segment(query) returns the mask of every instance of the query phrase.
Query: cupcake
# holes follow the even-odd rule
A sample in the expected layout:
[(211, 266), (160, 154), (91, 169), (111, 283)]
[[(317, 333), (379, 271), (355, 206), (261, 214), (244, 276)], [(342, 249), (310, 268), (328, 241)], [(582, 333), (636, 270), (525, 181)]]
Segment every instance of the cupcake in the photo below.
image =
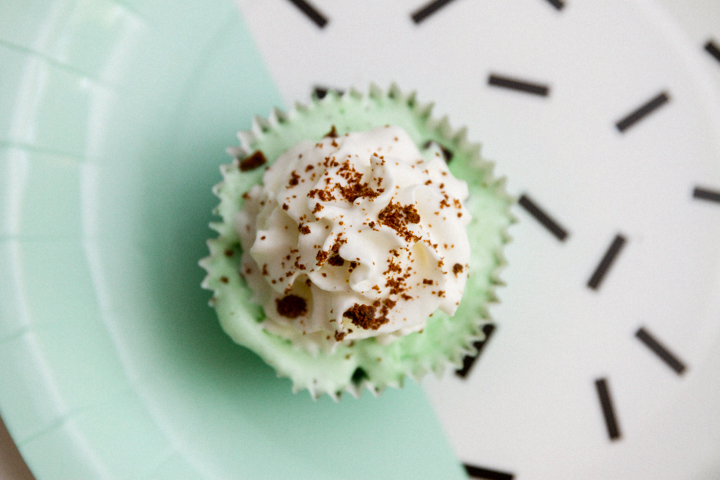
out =
[(213, 189), (221, 201), (215, 211), (222, 219), (210, 225), (219, 235), (208, 241), (210, 256), (199, 262), (209, 272), (202, 286), (213, 291), (212, 302), (223, 328), (232, 339), (257, 353), (281, 375), (292, 379), (294, 391), (307, 389), (314, 398), (326, 393), (337, 400), (345, 390), (358, 397), (365, 388), (378, 395), (386, 386), (401, 387), (406, 375), (418, 380), (431, 370), (439, 375), (450, 365), (460, 366), (465, 355), (474, 353), (473, 343), (483, 339), (482, 326), (490, 321), (487, 305), (497, 300), (493, 289), (501, 283), (497, 275), (504, 262), (501, 249), (508, 240), (506, 229), (513, 220), (508, 211), (513, 199), (505, 193), (503, 181), (493, 178), (491, 163), (480, 158), (478, 145), (467, 143), (465, 130), (453, 131), (446, 120), (431, 119), (431, 106), (417, 104), (414, 94), (404, 95), (394, 86), (386, 92), (372, 86), (368, 94), (331, 92), (307, 106), (297, 105), (287, 114), (275, 110), (268, 120), (256, 119), (251, 131), (239, 133), (240, 147), (229, 149), (236, 160), (220, 167), (224, 180)]

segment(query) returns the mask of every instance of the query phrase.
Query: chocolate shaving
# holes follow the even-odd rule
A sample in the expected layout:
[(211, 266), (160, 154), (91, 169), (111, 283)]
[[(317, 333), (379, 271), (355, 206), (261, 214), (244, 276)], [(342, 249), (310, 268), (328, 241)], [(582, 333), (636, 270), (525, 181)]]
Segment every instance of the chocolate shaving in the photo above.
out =
[(406, 280), (406, 276), (399, 276), (395, 277), (387, 278), (385, 286), (390, 289), (389, 294), (394, 295), (401, 294), (406, 291), (407, 288), (405, 280)]
[(296, 295), (290, 295), (285, 296), (281, 299), (276, 299), (276, 306), (278, 314), (285, 317), (293, 319), (306, 314), (307, 312), (307, 305), (305, 299)]
[(420, 221), (420, 217), (415, 207), (411, 205), (404, 206), (403, 212), (408, 222), (412, 224), (418, 224)]
[(347, 239), (342, 238), (342, 234), (343, 233), (339, 234), (337, 239), (331, 248), (331, 252), (336, 253), (338, 253), (340, 249), (343, 244), (347, 243)]
[(407, 229), (407, 223), (418, 224), (421, 219), (419, 214), (413, 205), (403, 205), (391, 201), (378, 215), (378, 220), (383, 224), (393, 229), (408, 242), (421, 240)]
[(453, 272), (457, 277), (458, 273), (462, 273), (464, 269), (462, 265), (458, 263), (457, 263), (453, 265)]
[(380, 195), (385, 190), (383, 189), (374, 190), (369, 187), (367, 183), (360, 184), (359, 182), (350, 185), (346, 187), (342, 186), (337, 187), (348, 202), (353, 203), (358, 198), (374, 198)]
[[(323, 189), (314, 189), (309, 191), (307, 195), (309, 198), (313, 198), (317, 196), (321, 201), (326, 202), (334, 201), (335, 199), (331, 192)], [(312, 212), (315, 213), (317, 212)]]
[(332, 180), (329, 176), (325, 178), (326, 187), (322, 189), (314, 189), (309, 191), (307, 195), (310, 198), (319, 198), (322, 202), (336, 201), (333, 191), (337, 190), (343, 199), (351, 203), (360, 198), (367, 198), (372, 199), (377, 197), (385, 191), (381, 187), (374, 191), (367, 182), (362, 182), (363, 174), (357, 171), (349, 161), (345, 161), (342, 165), (335, 161), (335, 157), (327, 157), (324, 165), (328, 168), (340, 166), (336, 173), (346, 181), (346, 185), (336, 183), (332, 184)]
[[(353, 306), (343, 313), (343, 317), (349, 318), (353, 324), (364, 329), (368, 329), (377, 330), (381, 326), (389, 322), (387, 315), (392, 308), (397, 304), (395, 300), (386, 299), (381, 302), (377, 300), (371, 305), (363, 305), (356, 303)], [(379, 316), (375, 316), (378, 308), (380, 308)]]
[(343, 317), (349, 318), (353, 324), (364, 329), (370, 329), (377, 330), (382, 324), (388, 322), (378, 322), (375, 317), (376, 307), (369, 305), (364, 305), (356, 303), (343, 313)]
[(324, 137), (335, 138), (339, 137), (338, 136), (335, 125), (332, 125), (331, 129), (328, 133), (324, 135)]
[(337, 172), (339, 175), (347, 181), (347, 185), (345, 186), (338, 184), (334, 187), (339, 189), (342, 196), (352, 204), (357, 198), (366, 197), (371, 199), (380, 195), (385, 189), (379, 189), (376, 191), (369, 187), (368, 182), (362, 183), (361, 182), (363, 176), (361, 172), (357, 172), (350, 162), (346, 161)]
[(258, 150), (249, 156), (244, 159), (240, 162), (239, 167), (241, 171), (247, 171), (255, 169), (265, 164), (267, 161), (262, 151)]
[(333, 266), (343, 266), (344, 264), (344, 260), (340, 255), (336, 254), (335, 254), (328, 259), (328, 263)]
[(291, 174), (291, 178), (289, 182), (289, 186), (290, 188), (298, 185), (299, 183), (300, 176), (295, 172), (297, 171), (292, 171)]

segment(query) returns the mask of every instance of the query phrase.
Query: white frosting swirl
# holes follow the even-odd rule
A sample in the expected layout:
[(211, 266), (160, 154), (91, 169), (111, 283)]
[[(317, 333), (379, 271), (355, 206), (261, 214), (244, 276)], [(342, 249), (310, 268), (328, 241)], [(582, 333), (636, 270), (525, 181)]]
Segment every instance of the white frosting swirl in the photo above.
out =
[(234, 221), (244, 252), (240, 269), (253, 292), (253, 300), (263, 306), (266, 315), (264, 328), (311, 350), (331, 348), (338, 342), (374, 337), (383, 342), (423, 329), (429, 316), (438, 309), (452, 316), (460, 302), (467, 277), (470, 251), (466, 229), (471, 217), (463, 205), (468, 195), (467, 184), (451, 176), (436, 144), (426, 151), (426, 160), (403, 128), (389, 126), (334, 137), (334, 131), (318, 143), (303, 141), (286, 152), (264, 173), (262, 186), (256, 185), (244, 195), (245, 203)]

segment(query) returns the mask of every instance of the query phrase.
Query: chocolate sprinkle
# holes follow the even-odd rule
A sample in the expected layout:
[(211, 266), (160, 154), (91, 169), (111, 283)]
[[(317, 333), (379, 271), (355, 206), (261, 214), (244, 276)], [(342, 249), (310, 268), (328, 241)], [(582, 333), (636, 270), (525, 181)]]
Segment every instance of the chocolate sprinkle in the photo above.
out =
[(381, 316), (375, 317), (377, 306), (379, 306), (379, 301), (376, 302), (377, 305), (363, 305), (356, 303), (343, 313), (343, 317), (349, 318), (353, 324), (364, 329), (369, 329), (376, 330), (389, 321), (386, 315), (390, 309), (394, 307), (395, 303), (393, 300), (386, 299), (381, 310)]
[(257, 150), (248, 157), (244, 159), (240, 162), (239, 167), (241, 171), (247, 171), (255, 169), (267, 163), (267, 161), (261, 150)]
[(293, 187), (298, 185), (299, 183), (300, 176), (295, 172), (297, 171), (292, 171), (291, 174), (291, 178), (289, 182), (289, 187)]
[(349, 161), (345, 161), (342, 165), (335, 160), (335, 157), (326, 157), (325, 166), (329, 168), (339, 166), (337, 173), (341, 178), (345, 180), (345, 185), (338, 183), (333, 183), (330, 177), (325, 178), (326, 187), (319, 189), (310, 190), (307, 194), (308, 198), (318, 198), (324, 202), (334, 201), (337, 199), (333, 193), (336, 189), (342, 198), (351, 203), (360, 198), (367, 198), (371, 200), (377, 197), (385, 191), (381, 187), (374, 191), (367, 182), (362, 182), (363, 174), (357, 171)]
[(339, 137), (338, 136), (335, 125), (332, 125), (331, 129), (328, 133), (324, 135), (324, 137), (335, 138)]
[(420, 222), (420, 216), (413, 205), (403, 205), (391, 201), (378, 215), (378, 220), (383, 224), (393, 229), (408, 242), (419, 241), (420, 238), (412, 234), (406, 227), (408, 223), (415, 224)]
[(373, 306), (355, 303), (355, 304), (343, 313), (343, 317), (349, 318), (353, 324), (364, 329), (370, 329), (377, 330), (381, 324), (375, 321), (375, 314), (376, 308)]
[(335, 254), (328, 259), (328, 263), (333, 266), (343, 266), (344, 264), (344, 260), (340, 255), (336, 254)]
[(324, 251), (320, 250), (316, 255), (316, 259), (319, 265), (321, 265), (326, 261), (328, 257), (328, 253)]
[(276, 299), (276, 305), (278, 314), (285, 317), (293, 319), (306, 314), (307, 312), (307, 305), (305, 299), (296, 295), (290, 295), (285, 296), (281, 299)]

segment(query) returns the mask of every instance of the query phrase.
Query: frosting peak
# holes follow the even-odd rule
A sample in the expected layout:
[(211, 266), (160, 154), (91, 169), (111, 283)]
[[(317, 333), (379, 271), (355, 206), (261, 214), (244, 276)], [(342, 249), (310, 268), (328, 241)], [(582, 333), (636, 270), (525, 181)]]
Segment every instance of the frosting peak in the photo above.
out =
[(460, 301), (467, 277), (470, 252), (466, 229), (471, 217), (463, 205), (468, 196), (467, 185), (450, 174), (439, 149), (432, 146), (422, 154), (401, 127), (387, 126), (338, 136), (334, 129), (318, 143), (303, 141), (286, 152), (264, 173), (262, 186), (256, 185), (245, 196), (245, 203), (234, 221), (244, 251), (241, 270), (254, 294), (253, 300), (263, 305), (266, 315), (264, 326), (270, 331), (313, 350), (331, 348), (335, 343), (371, 337), (386, 341), (422, 329), (428, 317), (438, 308), (452, 316)]

